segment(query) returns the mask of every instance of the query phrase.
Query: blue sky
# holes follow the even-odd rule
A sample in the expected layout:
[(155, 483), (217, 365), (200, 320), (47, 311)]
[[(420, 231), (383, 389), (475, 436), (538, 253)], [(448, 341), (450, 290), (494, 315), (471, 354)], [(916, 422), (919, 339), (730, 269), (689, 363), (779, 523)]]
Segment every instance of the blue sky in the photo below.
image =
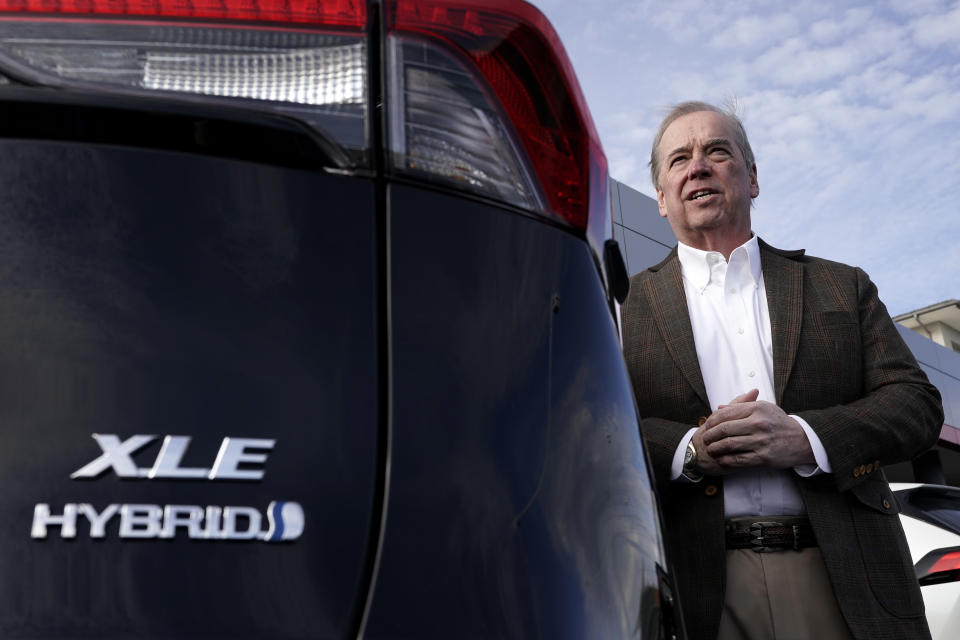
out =
[(960, 0), (881, 0), (869, 3), (804, 0), (789, 3), (689, 0), (532, 0), (554, 26), (565, 45), (597, 125), (613, 177), (646, 194), (653, 195), (647, 165), (653, 134), (667, 107), (682, 100), (696, 99), (719, 103), (735, 98), (756, 154), (761, 192), (753, 213), (753, 230), (775, 246), (806, 249), (811, 254), (861, 266), (876, 282), (889, 311), (895, 315), (960, 295)]

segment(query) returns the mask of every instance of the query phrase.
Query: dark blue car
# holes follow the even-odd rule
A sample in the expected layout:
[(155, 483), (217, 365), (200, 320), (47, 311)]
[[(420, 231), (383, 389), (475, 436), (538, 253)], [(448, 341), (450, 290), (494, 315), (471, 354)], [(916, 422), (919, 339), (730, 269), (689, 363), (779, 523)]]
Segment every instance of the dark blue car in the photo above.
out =
[(8, 638), (669, 638), (681, 632), (635, 408), (618, 341), (614, 310), (627, 282), (611, 234), (606, 160), (569, 62), (549, 22), (529, 4), (508, 0), (0, 0), (0, 541), (0, 636)]

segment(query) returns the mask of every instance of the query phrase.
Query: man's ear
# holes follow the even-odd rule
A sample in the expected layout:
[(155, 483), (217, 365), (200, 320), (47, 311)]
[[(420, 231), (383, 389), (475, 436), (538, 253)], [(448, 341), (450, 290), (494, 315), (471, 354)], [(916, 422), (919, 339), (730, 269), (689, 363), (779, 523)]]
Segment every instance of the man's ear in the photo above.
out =
[(657, 190), (657, 202), (660, 216), (666, 218), (667, 216), (664, 194), (662, 190)]
[(750, 171), (750, 194), (751, 198), (756, 198), (759, 194), (759, 187), (758, 180), (757, 165), (754, 163)]

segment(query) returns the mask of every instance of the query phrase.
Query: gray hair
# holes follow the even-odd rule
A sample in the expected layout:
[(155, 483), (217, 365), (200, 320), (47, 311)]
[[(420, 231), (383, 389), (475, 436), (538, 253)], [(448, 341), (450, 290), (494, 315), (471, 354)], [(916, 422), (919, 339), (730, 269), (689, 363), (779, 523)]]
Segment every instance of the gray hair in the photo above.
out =
[(685, 101), (672, 107), (660, 125), (653, 142), (649, 166), (650, 166), (652, 182), (656, 190), (660, 191), (659, 178), (660, 166), (659, 147), (666, 129), (678, 118), (693, 113), (707, 111), (717, 113), (727, 118), (733, 127), (735, 142), (739, 148), (744, 158), (748, 170), (755, 165), (755, 158), (744, 127), (740, 119), (737, 115), (735, 104), (725, 109), (700, 101)]

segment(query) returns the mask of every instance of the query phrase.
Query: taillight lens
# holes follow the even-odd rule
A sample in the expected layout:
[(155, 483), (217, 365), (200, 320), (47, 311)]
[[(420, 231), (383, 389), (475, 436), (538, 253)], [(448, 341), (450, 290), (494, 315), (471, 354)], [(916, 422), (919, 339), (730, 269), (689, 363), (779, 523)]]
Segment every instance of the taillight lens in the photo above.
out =
[[(394, 0), (387, 4), (387, 25), (390, 36), (400, 40), (401, 64), (406, 64), (418, 41), (431, 42), (434, 52), (443, 49), (461, 54), (492, 91), (498, 106), (489, 112), (503, 114), (505, 131), (512, 131), (530, 164), (536, 185), (546, 202), (548, 211), (579, 229), (586, 229), (592, 201), (595, 207), (601, 198), (591, 198), (591, 187), (606, 185), (606, 161), (584, 99), (562, 45), (546, 18), (533, 6), (518, 0)], [(445, 139), (450, 130), (436, 133), (436, 145), (422, 137), (419, 148), (441, 150), (430, 157), (440, 157), (448, 147), (470, 156), (475, 144), (506, 148), (512, 143), (494, 127), (491, 133)], [(517, 169), (507, 163), (496, 179), (499, 190), (509, 183), (517, 201), (522, 204), (527, 197)], [(401, 160), (400, 168), (410, 168), (419, 151), (404, 132), (405, 147), (392, 149)], [(489, 127), (489, 115), (480, 108), (483, 115), (462, 124), (473, 133)], [(487, 170), (464, 162), (463, 181), (469, 183), (471, 173), (481, 181)], [(443, 71), (423, 69), (435, 79), (424, 79), (425, 84), (442, 84)], [(439, 108), (444, 106), (442, 98), (421, 93), (416, 93)], [(451, 82), (441, 90), (458, 92)], [(431, 135), (430, 127), (422, 127), (425, 136)], [(475, 106), (468, 98), (461, 103)]]
[(388, 124), (392, 166), (402, 172), (417, 174), (419, 178), (450, 183), (458, 188), (504, 201), (520, 207), (537, 210), (542, 209), (541, 199), (497, 103), (485, 90), (485, 84), (469, 67), (448, 51), (427, 41), (393, 35), (389, 38), (391, 67), (388, 79), (391, 109)]
[[(443, 183), (558, 219), (584, 232), (596, 250), (602, 243), (606, 198), (606, 159), (565, 51), (548, 21), (537, 9), (521, 0), (384, 0), (387, 146), (392, 170)], [(0, 62), (5, 75), (21, 82), (76, 88), (108, 87), (118, 91), (210, 100), (291, 116), (316, 128), (361, 161), (370, 147), (368, 58), (370, 26), (366, 0), (0, 0)]]
[(916, 563), (915, 568), (918, 579), (921, 586), (952, 582), (960, 580), (960, 547), (949, 547), (934, 550), (928, 553)]
[[(162, 95), (201, 96), (296, 118), (313, 126), (349, 150), (359, 151), (367, 147), (367, 60), (365, 30), (366, 10), (364, 1), (304, 2), (186, 2), (163, 0), (148, 3), (69, 1), (50, 3), (31, 0), (0, 0), (0, 58), (7, 73), (39, 84), (82, 87), (89, 86)], [(217, 18), (236, 22), (148, 20), (131, 20), (130, 16)], [(252, 23), (253, 19), (285, 24)], [(63, 15), (72, 13), (88, 14), (74, 18)], [(12, 15), (11, 10), (36, 12)], [(58, 16), (48, 13), (56, 7)]]

